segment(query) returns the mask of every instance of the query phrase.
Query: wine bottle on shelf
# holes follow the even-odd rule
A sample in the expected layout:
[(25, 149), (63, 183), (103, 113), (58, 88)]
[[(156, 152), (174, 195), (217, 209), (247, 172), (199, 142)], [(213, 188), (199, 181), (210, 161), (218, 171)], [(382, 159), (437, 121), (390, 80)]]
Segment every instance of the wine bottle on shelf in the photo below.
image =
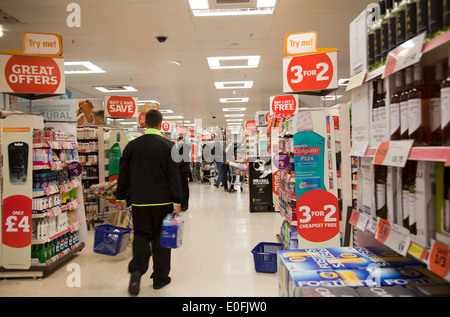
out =
[(403, 82), (403, 73), (398, 71), (395, 75), (395, 93), (391, 96), (390, 105), (390, 127), (391, 131), (390, 140), (394, 141), (401, 139), (400, 120), (400, 99), (403, 88), (404, 87)]
[(442, 145), (442, 140), (441, 117), (441, 94), (440, 92), (441, 88), (441, 84), (444, 76), (443, 73), (443, 63), (439, 63), (435, 65), (435, 82), (431, 90), (430, 97), (430, 119), (431, 141), (431, 145), (438, 146)]
[(376, 216), (387, 220), (386, 187), (387, 189), (387, 167), (380, 165), (375, 165), (375, 173), (376, 195)]
[(444, 30), (449, 30), (450, 28), (450, 0), (444, 0), (443, 13), (443, 26)]
[(441, 123), (442, 135), (443, 145), (450, 146), (450, 50), (449, 53), (449, 61), (448, 72), (447, 76), (442, 83), (441, 88)]
[(402, 176), (402, 207), (403, 227), (410, 230), (410, 211), (416, 207), (414, 206), (409, 206), (412, 201), (411, 197), (410, 192), (415, 190), (410, 189), (415, 186), (416, 164), (418, 162), (409, 160), (403, 169)]
[(409, 210), (408, 214), (409, 218), (409, 223), (408, 221), (410, 233), (413, 235), (417, 235), (416, 213), (417, 204), (416, 203), (416, 177), (417, 165), (417, 161), (411, 161), (412, 167), (412, 175), (409, 180), (409, 177), (408, 180), (408, 204)]
[(392, 14), (392, 0), (385, 0), (384, 3), (385, 9), (385, 13), (382, 19), (381, 45), (382, 53), (381, 51), (382, 58), (382, 62), (385, 63), (387, 56), (389, 52), (389, 21)]
[(381, 39), (382, 27), (382, 19), (384, 16), (385, 12), (384, 1), (380, 1), (380, 15), (377, 20), (375, 26), (375, 42), (374, 40), (375, 46), (375, 64), (377, 67), (380, 63), (382, 59), (382, 43)]
[(379, 106), (379, 84), (380, 80), (377, 80), (373, 81), (373, 91), (372, 110), (372, 122), (375, 123), (379, 121), (379, 114), (378, 110)]
[(442, 30), (443, 28), (443, 11), (444, 7), (443, 0), (429, 0), (428, 3), (428, 14), (429, 32), (429, 36), (427, 37), (431, 38), (435, 37), (437, 32)]
[(428, 34), (428, 0), (417, 0), (417, 34), (422, 34), (420, 33), (427, 32)]
[(405, 42), (406, 40), (406, 0), (401, 0), (403, 1), (397, 1), (399, 6), (399, 9), (396, 15), (397, 29), (397, 46), (399, 46)]
[(397, 13), (399, 9), (398, 5), (399, 1), (397, 0), (393, 0), (393, 7), (390, 18), (389, 19), (389, 51), (390, 51), (394, 50), (397, 46)]
[(420, 63), (413, 65), (414, 71), (414, 86), (409, 90), (408, 107), (408, 129), (409, 139), (414, 139), (414, 146), (425, 146), (430, 145), (430, 98), (428, 90), (424, 84), (422, 67)]
[(405, 28), (406, 30), (406, 40), (408, 40), (414, 38), (417, 34), (417, 0), (407, 0), (406, 5), (406, 24)]
[(381, 122), (386, 120), (386, 115), (385, 98), (386, 94), (384, 90), (384, 80), (379, 80), (378, 85), (378, 115), (377, 113), (378, 118), (378, 122)]
[(442, 210), (443, 210), (443, 224), (442, 228), (446, 233), (450, 234), (450, 167), (445, 167), (444, 174), (444, 202)]
[[(375, 29), (376, 21), (372, 21), (372, 25), (370, 27), (368, 31), (368, 38), (367, 42), (368, 56), (368, 66), (369, 72), (375, 65)], [(372, 11), (372, 16), (375, 16), (376, 9), (374, 8)]]
[(413, 81), (412, 67), (410, 67), (405, 70), (405, 88), (401, 95), (400, 100), (400, 114), (401, 120), (400, 118), (401, 132), (401, 140), (405, 140), (409, 138), (408, 117), (408, 107), (409, 91), (412, 87)]

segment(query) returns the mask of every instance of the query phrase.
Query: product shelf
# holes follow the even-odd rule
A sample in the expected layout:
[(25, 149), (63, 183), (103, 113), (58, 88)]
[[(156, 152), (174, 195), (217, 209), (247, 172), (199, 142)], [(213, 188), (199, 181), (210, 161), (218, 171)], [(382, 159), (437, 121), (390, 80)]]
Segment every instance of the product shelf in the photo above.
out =
[[(448, 49), (450, 46), (450, 30), (431, 40), (424, 44), (422, 50), (423, 58), (425, 58), (427, 62), (431, 63), (433, 60), (428, 59), (426, 55), (431, 52), (435, 53), (435, 51), (440, 50), (447, 50), (443, 52), (444, 55), (448, 53)], [(366, 83), (374, 79), (383, 75), (385, 71), (385, 66), (382, 66), (366, 74), (364, 81)], [(440, 54), (436, 54), (437, 57), (441, 57)], [(441, 56), (444, 57), (446, 56)]]
[[(429, 147), (413, 147), (409, 153), (408, 160), (420, 161), (443, 162), (449, 165), (450, 163), (450, 147), (431, 146)], [(378, 149), (374, 147), (371, 147), (366, 150), (364, 157), (375, 157)]]

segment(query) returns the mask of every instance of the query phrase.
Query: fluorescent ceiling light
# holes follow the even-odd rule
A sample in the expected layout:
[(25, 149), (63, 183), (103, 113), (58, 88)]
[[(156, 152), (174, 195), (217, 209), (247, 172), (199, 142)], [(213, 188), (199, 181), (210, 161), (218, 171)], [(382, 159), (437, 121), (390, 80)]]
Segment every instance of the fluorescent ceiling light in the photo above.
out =
[(96, 89), (102, 92), (107, 93), (127, 92), (135, 92), (138, 90), (133, 87), (129, 86), (120, 86), (120, 88), (115, 89), (109, 89), (105, 87), (97, 86), (99, 87), (93, 87)]
[(244, 117), (246, 115), (242, 114), (226, 114), (225, 117), (228, 118)]
[(3, 35), (3, 30), (1, 24), (0, 26), (0, 37), (4, 36)]
[(339, 79), (338, 84), (340, 86), (348, 86), (348, 85), (350, 81), (351, 80), (347, 78), (345, 79)]
[[(79, 62), (64, 62), (65, 67), (65, 74), (86, 74), (101, 73), (105, 73), (105, 71), (88, 61), (81, 61)], [(69, 69), (66, 68), (67, 66)]]
[(220, 98), (220, 102), (223, 103), (237, 103), (242, 102), (244, 103), (249, 101), (249, 98)]
[(327, 101), (331, 101), (339, 99), (344, 96), (340, 95), (336, 95), (338, 96), (332, 95), (327, 95), (329, 96), (321, 97), (321, 100)]
[(174, 112), (175, 111), (169, 110), (161, 110), (160, 108), (159, 112), (162, 114), (173, 114)]
[(163, 116), (164, 119), (169, 119), (170, 121), (170, 119), (174, 120), (179, 119), (184, 119), (184, 117), (182, 116)]
[(137, 122), (120, 122), (120, 124), (125, 125), (137, 125)]
[(197, 125), (193, 124), (184, 124), (184, 126), (189, 127), (194, 127)]
[(209, 7), (208, 0), (189, 0), (189, 3), (192, 10), (204, 10), (209, 9)]
[(215, 85), (216, 89), (243, 89), (252, 88), (253, 86), (253, 81), (232, 81), (228, 82), (215, 82)]
[(160, 103), (158, 101), (154, 100), (138, 100), (138, 104), (153, 103), (155, 103), (159, 105)]
[(243, 119), (228, 119), (225, 121), (230, 122), (243, 122)]
[(230, 69), (253, 68), (258, 68), (260, 60), (260, 56), (230, 56), (226, 57), (207, 57), (209, 67), (212, 69)]
[(226, 112), (232, 112), (236, 111), (238, 112), (242, 111), (246, 111), (246, 108), (244, 107), (242, 108), (223, 108), (223, 111)]
[(238, 128), (242, 127), (242, 123), (228, 123), (227, 126), (230, 127)]
[(213, 7), (210, 7), (208, 0), (189, 0), (189, 2), (193, 15), (198, 17), (211, 16), (222, 16), (245, 15), (268, 15), (273, 14), (276, 2), (276, 0), (253, 0), (247, 1), (247, 5), (242, 5), (242, 3), (237, 3), (233, 8), (233, 2), (229, 1), (225, 4), (220, 4), (214, 5), (214, 2), (212, 2)]

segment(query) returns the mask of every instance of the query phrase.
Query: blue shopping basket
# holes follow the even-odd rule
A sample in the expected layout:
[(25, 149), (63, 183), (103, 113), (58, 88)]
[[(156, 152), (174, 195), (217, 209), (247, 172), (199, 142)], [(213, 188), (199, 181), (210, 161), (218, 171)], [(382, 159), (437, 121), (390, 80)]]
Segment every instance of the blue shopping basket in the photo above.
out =
[(261, 242), (251, 251), (254, 257), (255, 269), (257, 272), (264, 273), (277, 273), (277, 251), (283, 249), (283, 243), (277, 243)]
[[(103, 210), (102, 219), (102, 224), (98, 226), (94, 227), (95, 231), (94, 252), (97, 253), (107, 255), (114, 256), (124, 251), (127, 247), (130, 237), (132, 229), (130, 228), (131, 212), (129, 218), (128, 227), (126, 228), (116, 226), (107, 224), (103, 224), (103, 219), (106, 208), (115, 207), (113, 206), (105, 206)], [(128, 213), (130, 211), (127, 209)]]

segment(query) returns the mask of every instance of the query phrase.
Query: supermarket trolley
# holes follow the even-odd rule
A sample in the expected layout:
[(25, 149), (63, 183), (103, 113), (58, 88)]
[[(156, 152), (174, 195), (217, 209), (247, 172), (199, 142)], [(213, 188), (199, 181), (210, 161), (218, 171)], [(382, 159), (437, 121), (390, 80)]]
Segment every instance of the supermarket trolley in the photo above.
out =
[(126, 210), (129, 215), (128, 220), (128, 224), (125, 228), (119, 225), (122, 221), (122, 211), (118, 210), (115, 217), (113, 225), (103, 223), (104, 219), (105, 210), (111, 208), (115, 208), (115, 206), (105, 206), (103, 209), (101, 225), (94, 227), (95, 231), (94, 252), (97, 253), (107, 255), (114, 256), (122, 252), (127, 248), (131, 235), (132, 228), (130, 228), (131, 216), (131, 208), (127, 208)]
[(201, 182), (203, 183), (207, 183), (211, 184), (212, 179), (214, 179), (217, 175), (217, 170), (214, 163), (204, 163), (202, 168), (201, 169), (202, 173), (201, 178)]
[(231, 183), (236, 189), (237, 185), (240, 189), (241, 193), (243, 190), (243, 185), (247, 184), (248, 186), (248, 181), (246, 177), (246, 176), (248, 172), (248, 168), (245, 164), (241, 163), (230, 162), (229, 164), (231, 172), (231, 179), (232, 183)]

